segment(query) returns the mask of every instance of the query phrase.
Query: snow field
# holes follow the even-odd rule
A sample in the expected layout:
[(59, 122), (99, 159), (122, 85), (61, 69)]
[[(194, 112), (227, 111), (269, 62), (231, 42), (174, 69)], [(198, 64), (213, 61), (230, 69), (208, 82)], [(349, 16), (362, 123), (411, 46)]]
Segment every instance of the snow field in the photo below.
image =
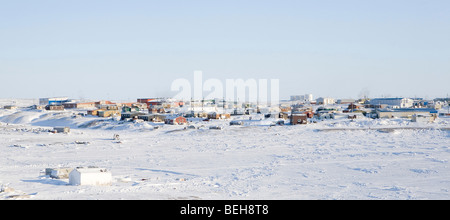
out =
[[(450, 134), (448, 130), (427, 129), (395, 130), (391, 132), (382, 132), (375, 130), (347, 130), (321, 131), (317, 129), (337, 128), (398, 127), (418, 126), (403, 120), (386, 121), (382, 120), (358, 120), (351, 122), (347, 120), (332, 120), (306, 125), (269, 127), (263, 123), (246, 126), (228, 126), (229, 121), (195, 122), (195, 126), (206, 125), (202, 128), (183, 130), (183, 126), (164, 126), (158, 129), (148, 123), (122, 123), (111, 120), (99, 121), (97, 125), (84, 128), (78, 127), (100, 119), (95, 117), (72, 118), (70, 111), (59, 114), (35, 111), (10, 111), (0, 113), (0, 185), (14, 188), (14, 192), (0, 192), (0, 199), (239, 199), (450, 199), (450, 171), (448, 162), (450, 158)], [(67, 179), (53, 179), (44, 175), (43, 170), (50, 167), (73, 167), (92, 166), (105, 167), (113, 173), (113, 184), (109, 186), (70, 186)], [(44, 131), (53, 123), (72, 127), (70, 134), (55, 134)], [(209, 125), (224, 125), (224, 130), (207, 130)], [(448, 125), (448, 121), (443, 120), (430, 126), (437, 128)], [(120, 143), (112, 138), (114, 134), (120, 134)]]

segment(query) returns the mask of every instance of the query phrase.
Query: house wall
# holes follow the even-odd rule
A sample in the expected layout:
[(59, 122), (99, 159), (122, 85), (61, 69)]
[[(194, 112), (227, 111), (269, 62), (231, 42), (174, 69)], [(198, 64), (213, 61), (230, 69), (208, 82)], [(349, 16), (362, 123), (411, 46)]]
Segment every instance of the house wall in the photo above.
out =
[(44, 108), (47, 110), (64, 110), (64, 106), (60, 105), (49, 105)]
[(292, 125), (301, 124), (306, 124), (307, 122), (307, 115), (303, 114), (299, 114), (297, 115), (293, 114), (292, 116), (291, 114), (291, 123)]
[(95, 102), (90, 102), (92, 103), (77, 103), (77, 108), (95, 108)]
[(101, 117), (109, 117), (113, 115), (120, 115), (120, 111), (114, 110), (107, 110), (105, 111), (98, 111), (98, 116)]
[(175, 125), (180, 124), (186, 124), (187, 122), (186, 118), (179, 116), (181, 117), (179, 117), (168, 119), (163, 120), (165, 121), (165, 124), (171, 124)]
[(414, 114), (412, 117), (411, 121), (414, 122), (427, 123), (434, 122), (436, 118), (436, 116), (422, 115), (420, 115)]
[(378, 98), (376, 99), (372, 99), (369, 104), (376, 105), (384, 104), (388, 105), (393, 106), (398, 106), (401, 108), (407, 108), (412, 107), (414, 102), (412, 99), (406, 98)]
[(323, 98), (321, 97), (316, 100), (317, 104), (321, 104), (325, 105), (334, 104), (335, 102), (336, 101), (332, 98)]
[(100, 168), (82, 168), (80, 169), (76, 169), (69, 173), (69, 184), (72, 185), (110, 185), (112, 182), (112, 176), (111, 172), (107, 171), (106, 169)]
[(68, 133), (70, 132), (70, 128), (68, 127), (55, 127), (54, 130), (58, 133)]
[(429, 112), (425, 112), (409, 111), (402, 111), (384, 112), (380, 112), (382, 111), (378, 112), (378, 117), (381, 118), (394, 118), (392, 117), (399, 118), (413, 118), (411, 117), (415, 114), (422, 114), (427, 115), (431, 114)]
[(178, 124), (186, 124), (187, 122), (186, 118), (182, 117), (179, 117), (175, 119), (175, 122)]

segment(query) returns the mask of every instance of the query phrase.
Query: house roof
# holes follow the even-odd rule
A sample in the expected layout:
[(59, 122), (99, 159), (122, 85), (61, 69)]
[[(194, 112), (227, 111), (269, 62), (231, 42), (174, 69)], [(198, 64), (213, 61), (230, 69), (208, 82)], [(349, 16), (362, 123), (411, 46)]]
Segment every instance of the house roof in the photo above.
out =
[(76, 172), (77, 171), (81, 173), (95, 173), (104, 172), (108, 172), (106, 168), (94, 168), (86, 167), (88, 168), (83, 167), (81, 168), (76, 168)]
[(379, 112), (423, 112), (435, 113), (439, 112), (435, 109), (431, 108), (400, 108), (396, 109), (378, 109)]

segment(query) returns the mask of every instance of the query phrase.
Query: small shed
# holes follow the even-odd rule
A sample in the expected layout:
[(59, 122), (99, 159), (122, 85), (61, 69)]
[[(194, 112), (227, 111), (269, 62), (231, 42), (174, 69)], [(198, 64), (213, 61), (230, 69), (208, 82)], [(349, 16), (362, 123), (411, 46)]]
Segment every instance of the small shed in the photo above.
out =
[(4, 109), (9, 109), (10, 110), (17, 109), (17, 106), (11, 105), (8, 105), (4, 106)]
[(436, 117), (437, 116), (433, 116), (429, 114), (428, 115), (424, 114), (415, 114), (413, 115), (412, 116), (411, 121), (414, 122), (427, 123), (431, 123), (435, 121)]
[(220, 119), (220, 114), (216, 112), (211, 112), (207, 114), (207, 118), (210, 119)]
[(111, 172), (104, 168), (93, 168), (89, 167), (87, 168), (81, 167), (79, 167), (70, 172), (69, 177), (69, 184), (72, 185), (111, 185), (112, 181), (112, 176)]
[(308, 118), (306, 114), (292, 114), (291, 116), (291, 120), (290, 120), (292, 125), (301, 124), (307, 124), (307, 118)]
[(54, 127), (54, 132), (57, 133), (70, 133), (70, 127)]
[(39, 110), (44, 110), (45, 108), (45, 106), (41, 105), (33, 105), (29, 108)]
[(234, 125), (242, 125), (245, 123), (241, 120), (234, 120), (229, 123), (231, 125), (229, 126)]

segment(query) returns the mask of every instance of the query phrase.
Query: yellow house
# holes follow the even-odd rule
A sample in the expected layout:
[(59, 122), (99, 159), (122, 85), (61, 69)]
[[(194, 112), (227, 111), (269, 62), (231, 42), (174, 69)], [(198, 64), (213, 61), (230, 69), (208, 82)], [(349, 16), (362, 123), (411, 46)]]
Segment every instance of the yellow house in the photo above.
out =
[(122, 115), (120, 113), (120, 111), (116, 110), (101, 110), (97, 112), (98, 116), (101, 117), (105, 117), (118, 116)]

